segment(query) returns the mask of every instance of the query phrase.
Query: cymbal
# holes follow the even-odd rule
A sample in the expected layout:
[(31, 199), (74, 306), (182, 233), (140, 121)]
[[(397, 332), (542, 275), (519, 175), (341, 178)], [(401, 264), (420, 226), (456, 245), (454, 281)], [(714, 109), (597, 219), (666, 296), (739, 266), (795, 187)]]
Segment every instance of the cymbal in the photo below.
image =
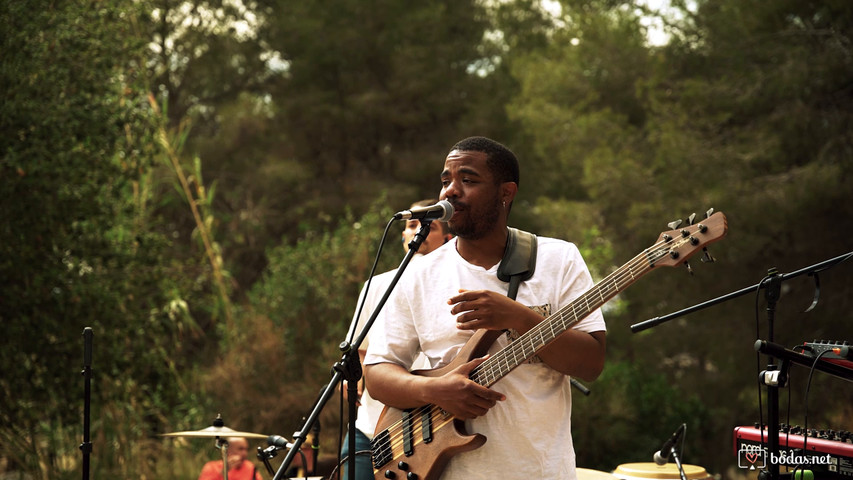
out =
[(161, 434), (161, 436), (168, 437), (188, 437), (205, 438), (228, 437), (259, 438), (266, 438), (269, 436), (261, 434), (246, 432), (242, 432), (234, 430), (225, 426), (212, 426), (201, 430), (195, 431), (184, 431)]

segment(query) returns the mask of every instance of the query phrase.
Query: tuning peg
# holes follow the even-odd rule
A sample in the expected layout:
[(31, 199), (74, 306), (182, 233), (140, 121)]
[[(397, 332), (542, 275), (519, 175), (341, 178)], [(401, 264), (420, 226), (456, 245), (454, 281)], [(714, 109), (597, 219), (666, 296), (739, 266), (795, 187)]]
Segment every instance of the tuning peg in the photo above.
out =
[(705, 214), (705, 217), (708, 218), (714, 213), (714, 208), (711, 208), (707, 210)]
[(702, 263), (714, 263), (716, 260), (710, 253), (707, 248), (708, 247), (703, 247), (703, 255), (701, 259)]
[(685, 261), (684, 264), (687, 269), (688, 272), (692, 277), (694, 274), (693, 270), (688, 261)]
[(676, 229), (681, 225), (682, 221), (683, 220), (679, 219), (668, 223), (667, 225), (672, 229)]
[(696, 213), (692, 213), (687, 219), (687, 224), (688, 226), (693, 225), (695, 217), (696, 217)]

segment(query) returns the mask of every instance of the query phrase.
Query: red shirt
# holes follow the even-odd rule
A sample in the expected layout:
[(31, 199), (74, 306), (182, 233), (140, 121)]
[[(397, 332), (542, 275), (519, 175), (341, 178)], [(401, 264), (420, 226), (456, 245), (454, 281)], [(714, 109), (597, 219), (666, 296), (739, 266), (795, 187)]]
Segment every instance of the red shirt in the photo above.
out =
[[(262, 480), (260, 473), (257, 473), (254, 464), (248, 460), (244, 460), (240, 465), (228, 471), (228, 480)], [(208, 462), (203, 466), (198, 480), (223, 480), (223, 464), (222, 460), (218, 460)]]

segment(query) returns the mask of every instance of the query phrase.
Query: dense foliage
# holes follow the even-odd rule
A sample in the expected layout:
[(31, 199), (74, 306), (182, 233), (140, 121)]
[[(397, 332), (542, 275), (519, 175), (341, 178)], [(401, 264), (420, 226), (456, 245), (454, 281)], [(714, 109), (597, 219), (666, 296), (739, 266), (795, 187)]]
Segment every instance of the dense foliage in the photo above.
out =
[[(786, 273), (849, 252), (853, 215), (849, 187), (853, 173), (853, 4), (843, 1), (676, 0), (662, 13), (628, 0), (561, 0), (559, 12), (543, 10), (537, 1), (375, 1), (85, 0), (66, 3), (25, 0), (0, 4), (0, 220), (0, 321), (6, 331), (0, 349), (0, 469), (46, 479), (80, 476), (82, 329), (90, 325), (95, 333), (93, 408), (93, 478), (195, 478), (202, 461), (216, 455), (208, 443), (160, 438), (160, 432), (203, 429), (220, 412), (232, 428), (286, 436), (295, 431), (327, 379), (391, 209), (437, 194), (441, 162), (450, 144), (470, 134), (489, 135), (511, 146), (522, 159), (520, 197), (511, 219), (517, 226), (578, 243), (598, 279), (651, 244), (670, 221), (714, 208), (728, 215), (729, 236), (709, 249), (718, 262), (691, 261), (694, 271), (656, 271), (623, 293), (608, 311), (608, 366), (588, 397), (575, 395), (574, 424), (579, 466), (604, 470), (649, 457), (680, 423), (688, 423), (686, 460), (729, 478), (738, 476), (730, 429), (759, 420), (757, 373), (769, 359), (757, 359), (751, 344), (770, 335), (763, 294), (755, 291), (635, 335), (627, 326), (758, 283), (772, 266)], [(814, 339), (852, 340), (850, 263), (785, 283), (774, 321), (775, 341), (788, 346)], [(850, 383), (816, 374), (806, 400), (805, 371), (795, 367), (790, 391), (791, 423), (802, 423), (807, 400), (809, 425), (853, 430)], [(333, 454), (341, 416), (336, 404), (324, 411), (321, 453)], [(394, 229), (379, 268), (392, 269), (401, 257)], [(650, 45), (647, 26), (652, 19), (664, 24), (668, 42)], [(819, 306), (804, 313), (820, 281)]]

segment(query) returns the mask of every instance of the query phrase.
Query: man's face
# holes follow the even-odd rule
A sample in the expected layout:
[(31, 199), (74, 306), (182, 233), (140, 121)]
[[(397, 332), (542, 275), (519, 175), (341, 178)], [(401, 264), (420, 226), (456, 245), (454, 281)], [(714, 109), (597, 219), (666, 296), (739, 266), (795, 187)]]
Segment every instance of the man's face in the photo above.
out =
[(228, 448), (229, 464), (232, 460), (231, 457), (239, 457), (239, 461), (247, 460), (248, 456), (248, 441), (244, 438), (240, 437), (237, 437), (229, 439), (228, 444)]
[(484, 237), (492, 230), (499, 219), (503, 205), (500, 186), (487, 166), (487, 155), (482, 152), (453, 150), (448, 154), (441, 177), (442, 189), (439, 198), (448, 200), (454, 206), (454, 213), (448, 223), (450, 233), (466, 239), (478, 239)]
[[(443, 234), (442, 227), (438, 222), (433, 221), (430, 226), (430, 232), (424, 240), (419, 248), (417, 253), (424, 254), (430, 253), (441, 246), (446, 242), (447, 236)], [(408, 245), (416, 234), (420, 227), (420, 221), (416, 219), (407, 220), (405, 228), (402, 233), (402, 240), (405, 252), (408, 252)]]

